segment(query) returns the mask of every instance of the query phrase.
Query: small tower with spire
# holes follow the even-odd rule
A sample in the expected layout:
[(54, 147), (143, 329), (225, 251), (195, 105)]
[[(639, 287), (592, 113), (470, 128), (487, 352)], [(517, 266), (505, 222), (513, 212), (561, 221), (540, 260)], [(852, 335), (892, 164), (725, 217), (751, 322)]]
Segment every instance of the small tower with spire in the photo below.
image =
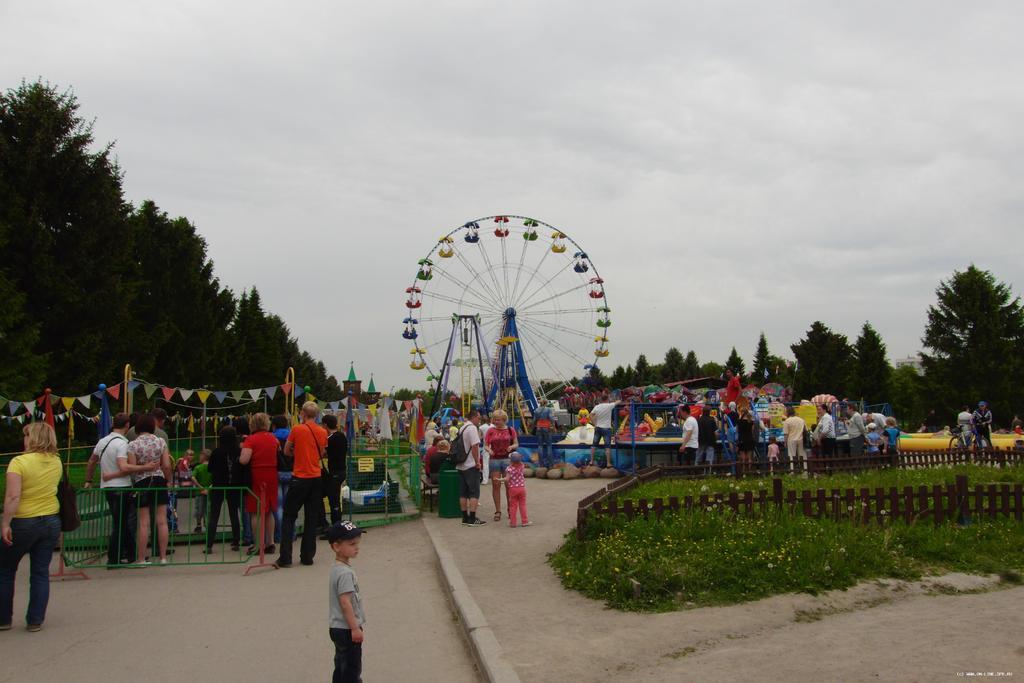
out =
[(350, 370), (347, 379), (343, 381), (343, 390), (346, 395), (350, 395), (357, 401), (361, 401), (361, 380), (357, 379), (354, 369), (354, 362), (350, 362)]
[(369, 405), (374, 404), (378, 401), (381, 395), (376, 389), (373, 378), (373, 374), (371, 372), (371, 378), (366, 392), (363, 397), (365, 403)]

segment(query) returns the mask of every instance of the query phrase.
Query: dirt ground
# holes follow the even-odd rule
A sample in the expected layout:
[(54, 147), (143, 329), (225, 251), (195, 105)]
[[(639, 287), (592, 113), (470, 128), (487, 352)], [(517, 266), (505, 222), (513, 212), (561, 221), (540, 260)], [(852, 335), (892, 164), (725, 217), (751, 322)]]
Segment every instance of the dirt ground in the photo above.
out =
[[(24, 561), (18, 575), (14, 630), (0, 633), (0, 681), (130, 681), (328, 681), (333, 667), (333, 647), (327, 634), (328, 573), (334, 558), (325, 542), (320, 542), (314, 566), (279, 570), (262, 569), (245, 578), (241, 566), (155, 568), (117, 571), (89, 570), (89, 581), (71, 580), (52, 584), (50, 606), (43, 631), (27, 634), (23, 621), (27, 595), (28, 562)], [(476, 670), (438, 579), (435, 557), (421, 521), (416, 521), (372, 529), (364, 538), (359, 557), (354, 560), (367, 615), (364, 669), (364, 681), (478, 681)]]
[[(476, 529), (462, 528), (458, 521), (428, 516), (424, 521), (441, 534), (495, 634), (523, 681), (601, 681), (752, 680), (847, 681), (870, 680), (915, 681), (954, 680), (960, 672), (1011, 672), (1024, 677), (1024, 587), (1002, 588), (994, 578), (949, 575), (911, 584), (893, 581), (875, 582), (821, 596), (783, 595), (744, 605), (651, 615), (618, 612), (563, 588), (545, 560), (575, 521), (575, 502), (605, 483), (594, 481), (528, 481), (528, 503), (534, 527), (509, 529), (505, 520)], [(488, 490), (480, 509), (488, 520), (494, 508)]]

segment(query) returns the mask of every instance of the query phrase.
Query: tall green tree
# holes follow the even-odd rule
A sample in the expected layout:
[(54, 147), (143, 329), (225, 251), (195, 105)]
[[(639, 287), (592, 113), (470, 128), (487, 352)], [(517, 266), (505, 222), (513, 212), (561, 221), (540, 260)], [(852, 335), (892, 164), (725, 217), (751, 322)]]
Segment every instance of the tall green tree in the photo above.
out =
[(726, 369), (724, 365), (713, 361), (709, 361), (701, 365), (699, 376), (719, 378), (723, 376)]
[(859, 336), (854, 344), (848, 384), (848, 391), (852, 397), (865, 400), (869, 404), (878, 404), (890, 401), (890, 391), (889, 382), (892, 369), (886, 357), (886, 346), (878, 332), (866, 321)]
[(92, 127), (79, 116), (74, 95), (39, 82), (27, 83), (0, 95), (0, 243), (4, 243), (4, 275), (22, 298), (26, 319), (38, 326), (39, 334), (30, 350), (46, 365), (44, 382), (54, 387), (92, 388), (98, 373), (115, 377), (130, 348), (131, 336), (112, 335), (109, 331), (131, 325), (132, 287), (131, 233), (127, 222), (128, 206), (123, 202), (120, 173), (112, 159), (109, 146), (93, 151)]
[(771, 357), (764, 332), (761, 332), (755, 353), (752, 372), (752, 381), (759, 384), (763, 384), (768, 382), (771, 375)]
[(684, 358), (680, 351), (675, 347), (671, 347), (666, 353), (659, 375), (660, 379), (663, 383), (676, 381), (684, 379), (683, 373), (684, 369)]
[(628, 378), (625, 370), (621, 365), (616, 367), (608, 381), (609, 387), (613, 389), (621, 389), (628, 386)]
[(1014, 296), (1009, 286), (997, 280), (992, 273), (971, 265), (964, 271), (955, 271), (949, 279), (941, 282), (936, 290), (937, 302), (927, 310), (927, 322), (922, 341), (927, 351), (921, 354), (926, 386), (933, 408), (952, 415), (960, 405), (983, 399), (989, 402), (997, 424), (1006, 424), (1018, 405), (1021, 387), (1024, 383), (1024, 312), (1020, 297)]
[(917, 427), (925, 417), (926, 413), (923, 400), (924, 391), (923, 378), (912, 365), (904, 365), (892, 371), (889, 382), (890, 402), (892, 406), (894, 415), (904, 428), (910, 431), (916, 431)]
[(852, 350), (846, 336), (835, 332), (819, 321), (814, 321), (804, 338), (790, 347), (796, 359), (795, 375), (793, 387), (797, 398), (807, 398), (820, 393), (832, 393), (842, 398), (848, 394), (847, 385)]
[(693, 379), (701, 376), (701, 366), (694, 351), (689, 350), (684, 360), (680, 379)]
[(731, 352), (725, 364), (726, 369), (731, 370), (733, 374), (741, 378), (745, 375), (745, 366), (744, 362), (738, 353), (735, 347), (732, 347)]
[(634, 369), (636, 385), (646, 385), (651, 383), (653, 379), (650, 366), (644, 354), (640, 354), (636, 362)]

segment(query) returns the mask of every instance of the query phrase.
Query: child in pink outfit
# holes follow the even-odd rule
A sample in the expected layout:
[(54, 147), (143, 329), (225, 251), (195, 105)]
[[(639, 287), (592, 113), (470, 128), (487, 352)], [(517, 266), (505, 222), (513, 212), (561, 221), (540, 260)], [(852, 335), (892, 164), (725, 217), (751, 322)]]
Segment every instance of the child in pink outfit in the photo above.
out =
[(769, 438), (769, 441), (767, 449), (767, 455), (770, 469), (773, 473), (775, 470), (775, 465), (779, 463), (780, 455), (780, 449), (774, 436)]
[(508, 508), (509, 526), (514, 529), (517, 525), (517, 512), (521, 512), (522, 526), (530, 526), (526, 503), (526, 489), (524, 471), (525, 467), (520, 453), (514, 451), (509, 454), (510, 463), (505, 473), (509, 510)]

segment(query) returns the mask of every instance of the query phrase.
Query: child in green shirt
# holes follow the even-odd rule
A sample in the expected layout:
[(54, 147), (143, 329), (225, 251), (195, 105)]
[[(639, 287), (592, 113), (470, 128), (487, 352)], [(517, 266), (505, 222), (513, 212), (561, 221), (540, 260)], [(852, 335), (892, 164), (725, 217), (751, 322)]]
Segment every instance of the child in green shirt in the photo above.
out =
[(198, 495), (194, 513), (196, 526), (193, 533), (202, 533), (202, 525), (207, 513), (208, 490), (212, 483), (212, 476), (209, 471), (208, 464), (211, 452), (209, 449), (204, 449), (200, 455), (200, 464), (195, 467), (192, 473), (193, 478), (200, 488)]

